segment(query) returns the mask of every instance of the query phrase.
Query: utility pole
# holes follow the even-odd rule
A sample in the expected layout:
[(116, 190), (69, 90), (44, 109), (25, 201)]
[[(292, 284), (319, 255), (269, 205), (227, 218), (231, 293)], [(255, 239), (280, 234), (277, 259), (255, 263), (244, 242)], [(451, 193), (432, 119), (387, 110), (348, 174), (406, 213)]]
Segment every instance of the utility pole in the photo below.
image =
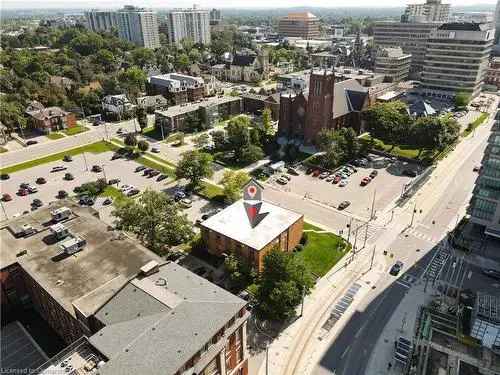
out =
[(376, 192), (376, 188), (374, 191), (372, 204), (371, 211), (370, 220), (373, 220), (374, 218), (374, 210), (375, 202)]
[(374, 258), (375, 254), (376, 244), (373, 248), (372, 255), (371, 259), (370, 266), (369, 270), (371, 270), (373, 266)]
[(352, 216), (348, 225), (348, 235), (347, 242), (349, 242), (350, 238), (351, 231), (352, 221), (352, 219), (353, 221)]
[(394, 221), (393, 220), (394, 214), (394, 208), (391, 212), (391, 217), (390, 222)]
[(368, 228), (369, 224), (367, 221), (365, 224), (366, 228), (365, 231), (365, 235), (363, 247), (363, 249), (366, 245), (368, 233)]
[(107, 183), (107, 179), (104, 167), (105, 166), (103, 163), (102, 167), (102, 171), (104, 178), (104, 179)]
[(85, 165), (85, 170), (88, 171), (88, 166), (85, 152), (83, 152), (83, 156)]
[(305, 291), (304, 286), (302, 289), (302, 293), (301, 310), (300, 317), (304, 316), (303, 315), (304, 307)]
[(414, 222), (414, 218), (416, 211), (416, 202), (415, 202), (412, 214), (411, 220), (410, 227), (412, 227)]

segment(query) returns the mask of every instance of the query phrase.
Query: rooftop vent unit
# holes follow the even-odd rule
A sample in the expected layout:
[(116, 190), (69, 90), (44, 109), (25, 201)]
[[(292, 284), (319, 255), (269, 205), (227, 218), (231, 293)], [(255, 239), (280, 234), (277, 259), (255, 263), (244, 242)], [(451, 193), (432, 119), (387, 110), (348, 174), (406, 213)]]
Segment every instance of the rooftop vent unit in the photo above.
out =
[(68, 207), (62, 207), (51, 211), (52, 221), (57, 222), (68, 219), (71, 216), (72, 212)]
[(71, 255), (83, 250), (86, 244), (86, 240), (79, 237), (71, 237), (59, 245), (61, 251), (68, 255)]
[(159, 264), (157, 261), (151, 260), (140, 268), (140, 274), (144, 276), (148, 276), (153, 274), (159, 271)]

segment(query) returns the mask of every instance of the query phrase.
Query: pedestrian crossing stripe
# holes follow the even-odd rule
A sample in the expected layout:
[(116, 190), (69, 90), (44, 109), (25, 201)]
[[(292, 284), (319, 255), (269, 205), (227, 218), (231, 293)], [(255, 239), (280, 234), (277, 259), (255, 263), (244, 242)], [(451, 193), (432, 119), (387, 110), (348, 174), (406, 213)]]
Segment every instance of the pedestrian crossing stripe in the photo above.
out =
[(411, 228), (405, 231), (407, 232), (404, 233), (410, 234), (418, 238), (431, 242), (437, 242), (435, 238), (429, 235), (424, 234), (414, 229), (411, 229)]

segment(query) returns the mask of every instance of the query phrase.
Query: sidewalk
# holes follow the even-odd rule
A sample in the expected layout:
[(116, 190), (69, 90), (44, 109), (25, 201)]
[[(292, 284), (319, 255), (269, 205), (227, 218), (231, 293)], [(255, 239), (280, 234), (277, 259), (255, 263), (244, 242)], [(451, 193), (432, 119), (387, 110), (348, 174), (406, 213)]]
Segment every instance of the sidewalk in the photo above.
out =
[[(393, 313), (390, 319), (386, 325), (383, 332), (379, 338), (370, 358), (365, 375), (390, 375), (401, 374), (402, 368), (400, 364), (396, 363), (393, 359), (395, 349), (394, 343), (400, 335), (412, 341), (413, 333), (417, 316), (418, 310), (416, 306), (424, 305), (432, 300), (432, 296), (435, 292), (433, 289), (428, 287), (426, 293), (424, 293), (424, 281), (420, 280), (419, 282), (409, 289), (406, 295)], [(392, 363), (392, 368), (388, 370), (388, 363)]]

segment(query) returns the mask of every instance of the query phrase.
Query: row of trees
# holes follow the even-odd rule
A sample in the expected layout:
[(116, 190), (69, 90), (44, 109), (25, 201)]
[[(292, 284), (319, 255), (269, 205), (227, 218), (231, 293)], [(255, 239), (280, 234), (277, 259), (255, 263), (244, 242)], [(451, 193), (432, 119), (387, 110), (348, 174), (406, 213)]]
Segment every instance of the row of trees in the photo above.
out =
[(342, 128), (338, 130), (324, 129), (319, 132), (316, 141), (318, 148), (324, 153), (320, 155), (319, 160), (320, 164), (325, 168), (331, 169), (345, 162), (356, 158), (361, 154), (366, 154), (368, 145), (360, 141), (354, 129), (350, 128)]
[(408, 113), (406, 104), (399, 101), (385, 103), (379, 103), (374, 105), (365, 112), (365, 117), (368, 129), (372, 136), (381, 140), (386, 144), (397, 145), (407, 145), (420, 148), (433, 149), (442, 149), (456, 140), (459, 135), (460, 127), (456, 120), (450, 115), (433, 116), (429, 116), (413, 119)]

